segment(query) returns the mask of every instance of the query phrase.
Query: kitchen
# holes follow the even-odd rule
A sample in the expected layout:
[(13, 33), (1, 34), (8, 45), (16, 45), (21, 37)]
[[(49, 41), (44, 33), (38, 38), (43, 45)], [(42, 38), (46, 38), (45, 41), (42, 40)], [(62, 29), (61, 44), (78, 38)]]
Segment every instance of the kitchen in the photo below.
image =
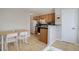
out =
[[(52, 38), (50, 38), (51, 40), (48, 40), (50, 36), (49, 35), (50, 35), (50, 29), (49, 28), (50, 28), (50, 26), (53, 26), (53, 27), (51, 27), (51, 28), (56, 27), (57, 28), (59, 27), (59, 29), (58, 30), (60, 30), (60, 26), (61, 26), (61, 20), (60, 20), (60, 15), (57, 14), (59, 12), (60, 13), (60, 9), (56, 9), (56, 12), (55, 9), (51, 13), (46, 13), (47, 14), (37, 15), (37, 16), (34, 16), (32, 17), (32, 22), (34, 23), (32, 25), (33, 25), (33, 28), (31, 33), (38, 37), (39, 41), (46, 43), (46, 44), (51, 44), (48, 42), (52, 40)], [(61, 35), (61, 33), (58, 32), (56, 36), (58, 35)], [(53, 30), (54, 35), (55, 35), (54, 30)], [(59, 22), (57, 20), (59, 20)], [(55, 30), (57, 30), (54, 28)], [(55, 37), (54, 40), (55, 40)], [(60, 38), (57, 38), (60, 39)], [(59, 23), (60, 22), (60, 23)], [(52, 31), (51, 31), (52, 32)], [(59, 34), (58, 33), (59, 33)]]
[[(79, 36), (76, 36), (79, 34), (76, 28), (78, 27), (78, 25), (76, 21), (78, 21), (77, 17), (78, 11), (79, 9), (69, 9), (53, 8), (33, 8), (29, 9), (29, 8), (22, 9), (18, 9), (18, 8), (13, 9), (9, 8), (11, 9), (0, 9), (1, 16), (0, 17), (1, 21), (0, 19), (0, 43), (1, 41), (0, 47), (2, 51), (6, 51), (6, 50), (10, 51), (14, 51), (18, 50), (19, 47), (19, 51), (40, 51), (50, 46), (56, 42), (57, 48), (59, 45), (63, 45), (60, 41), (65, 41), (64, 43), (68, 44), (68, 42), (73, 43), (78, 43), (79, 41), (78, 41), (79, 39), (78, 38)], [(60, 47), (64, 48), (62, 46)], [(70, 46), (69, 49), (71, 48)], [(73, 24), (73, 28), (72, 26)], [(59, 41), (57, 41), (58, 39)], [(16, 42), (16, 46), (15, 44)], [(68, 47), (67, 45), (66, 47)]]

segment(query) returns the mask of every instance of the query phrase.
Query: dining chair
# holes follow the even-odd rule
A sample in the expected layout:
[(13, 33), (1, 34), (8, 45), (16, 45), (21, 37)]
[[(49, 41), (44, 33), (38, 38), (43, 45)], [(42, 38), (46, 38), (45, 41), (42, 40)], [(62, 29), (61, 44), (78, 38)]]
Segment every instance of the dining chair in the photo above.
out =
[(17, 50), (18, 48), (18, 33), (10, 33), (12, 34), (7, 34), (5, 38), (5, 50), (8, 50), (8, 43), (13, 43), (11, 42), (16, 43)]
[(27, 40), (27, 32), (20, 32), (19, 34), (19, 38), (20, 42), (23, 41), (24, 43), (28, 43)]
[(1, 40), (1, 35), (0, 37), (0, 52), (2, 47), (1, 46), (2, 45)]

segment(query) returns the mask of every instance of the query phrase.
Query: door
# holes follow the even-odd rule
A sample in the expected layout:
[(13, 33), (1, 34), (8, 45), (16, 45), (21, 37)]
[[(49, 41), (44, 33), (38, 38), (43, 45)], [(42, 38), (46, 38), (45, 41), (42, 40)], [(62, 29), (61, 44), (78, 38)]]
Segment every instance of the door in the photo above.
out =
[[(79, 43), (79, 11), (78, 11), (78, 14), (77, 14), (78, 15), (78, 19), (77, 19), (77, 28), (76, 28), (77, 29), (77, 43)], [(78, 9), (79, 10), (79, 9)]]
[(65, 8), (67, 9), (62, 9), (62, 18), (61, 16), (62, 20), (62, 40), (70, 42), (72, 42), (76, 43), (77, 39), (77, 31), (76, 26), (77, 28), (77, 21), (76, 23), (77, 19), (77, 9), (69, 8)]

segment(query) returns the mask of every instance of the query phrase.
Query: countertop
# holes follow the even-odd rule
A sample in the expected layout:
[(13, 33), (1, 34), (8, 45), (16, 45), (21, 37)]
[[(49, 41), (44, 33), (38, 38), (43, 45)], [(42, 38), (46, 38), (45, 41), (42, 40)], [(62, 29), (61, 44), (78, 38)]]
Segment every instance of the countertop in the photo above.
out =
[(39, 28), (48, 29), (48, 26), (61, 26), (61, 24), (43, 24), (39, 25), (36, 25), (35, 28)]
[(39, 28), (48, 29), (48, 25), (43, 25), (39, 26), (34, 26), (37, 28)]

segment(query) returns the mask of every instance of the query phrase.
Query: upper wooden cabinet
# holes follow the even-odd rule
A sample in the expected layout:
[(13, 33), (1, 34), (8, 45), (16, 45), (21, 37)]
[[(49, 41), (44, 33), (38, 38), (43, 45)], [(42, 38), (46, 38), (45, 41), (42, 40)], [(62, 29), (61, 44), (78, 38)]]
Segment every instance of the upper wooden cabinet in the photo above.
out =
[(41, 20), (39, 19), (44, 20), (47, 22), (51, 22), (55, 23), (55, 13), (51, 13), (49, 14), (41, 15), (33, 17), (34, 20)]
[(55, 22), (55, 13), (51, 13), (51, 14), (46, 15), (46, 21), (49, 22)]
[(39, 17), (40, 19), (44, 19), (45, 18), (44, 15), (40, 15)]
[(33, 20), (39, 20), (40, 19), (39, 16), (35, 16), (34, 18), (33, 16)]

